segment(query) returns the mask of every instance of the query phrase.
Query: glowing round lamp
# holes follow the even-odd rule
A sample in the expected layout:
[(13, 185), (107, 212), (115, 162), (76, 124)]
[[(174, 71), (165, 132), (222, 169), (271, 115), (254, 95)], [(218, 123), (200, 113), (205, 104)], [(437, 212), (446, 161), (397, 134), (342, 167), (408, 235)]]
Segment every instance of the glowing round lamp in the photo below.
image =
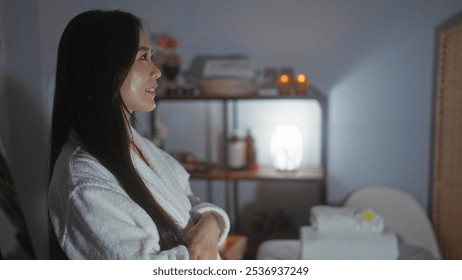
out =
[(274, 167), (278, 170), (283, 171), (293, 171), (297, 170), (300, 166), (302, 158), (303, 152), (303, 141), (301, 133), (299, 129), (295, 126), (287, 125), (282, 126), (278, 126), (275, 131), (271, 139), (271, 154)]

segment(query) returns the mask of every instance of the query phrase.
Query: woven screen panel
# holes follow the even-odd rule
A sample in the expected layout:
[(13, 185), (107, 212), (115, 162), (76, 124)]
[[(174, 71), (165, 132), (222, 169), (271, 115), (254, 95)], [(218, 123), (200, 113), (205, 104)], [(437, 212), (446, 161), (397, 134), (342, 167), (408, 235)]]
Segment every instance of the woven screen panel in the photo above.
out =
[(462, 259), (462, 24), (440, 34), (437, 86), (435, 130), (435, 152), (434, 169), (432, 218), (442, 255), (444, 259)]

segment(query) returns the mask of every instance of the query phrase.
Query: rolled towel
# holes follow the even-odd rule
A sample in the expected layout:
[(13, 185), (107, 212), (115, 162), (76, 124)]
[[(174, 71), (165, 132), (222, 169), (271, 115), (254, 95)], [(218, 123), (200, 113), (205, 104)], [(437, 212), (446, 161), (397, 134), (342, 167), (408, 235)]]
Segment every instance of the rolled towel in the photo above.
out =
[(300, 229), (302, 248), (301, 259), (320, 260), (390, 260), (397, 259), (399, 255), (398, 244), (397, 238), (395, 234), (386, 230), (382, 233), (368, 232), (332, 233), (334, 232), (321, 233), (316, 231), (311, 227), (305, 226)]
[(312, 208), (310, 220), (314, 229), (320, 232), (331, 231), (338, 231), (342, 232), (355, 231), (363, 231), (382, 232), (384, 228), (384, 223), (383, 219), (380, 215), (370, 208), (337, 207), (324, 205), (319, 205)]
[(378, 232), (382, 232), (384, 228), (384, 222), (382, 217), (370, 208), (366, 208), (362, 209), (350, 207), (338, 207), (323, 205), (318, 205), (311, 208), (310, 222), (313, 229), (319, 232), (342, 232), (357, 231)]

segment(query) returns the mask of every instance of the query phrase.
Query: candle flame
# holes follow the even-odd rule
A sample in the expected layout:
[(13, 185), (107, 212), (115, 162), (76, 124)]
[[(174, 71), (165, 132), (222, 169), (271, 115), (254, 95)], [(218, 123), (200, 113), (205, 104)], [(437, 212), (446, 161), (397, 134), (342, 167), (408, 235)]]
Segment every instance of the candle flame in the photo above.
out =
[(280, 76), (280, 80), (282, 83), (286, 83), (290, 80), (289, 79), (288, 75), (284, 74)]
[(302, 74), (301, 74), (297, 76), (297, 81), (300, 83), (304, 83), (306, 81), (306, 77)]

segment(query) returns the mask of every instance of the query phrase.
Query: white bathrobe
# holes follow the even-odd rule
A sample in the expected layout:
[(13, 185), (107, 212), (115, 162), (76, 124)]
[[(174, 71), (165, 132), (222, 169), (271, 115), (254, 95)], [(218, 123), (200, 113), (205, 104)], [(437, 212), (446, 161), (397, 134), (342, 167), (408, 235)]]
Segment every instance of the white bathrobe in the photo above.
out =
[[(148, 214), (130, 198), (113, 175), (92, 156), (83, 150), (75, 139), (64, 145), (55, 165), (48, 192), (50, 218), (60, 245), (70, 259), (188, 259), (188, 252), (185, 246), (180, 245), (168, 250), (160, 251), (158, 230)], [(209, 203), (202, 202), (191, 193), (189, 175), (179, 162), (132, 129), (134, 142), (140, 150), (148, 165), (132, 151), (132, 157), (135, 167), (159, 204), (178, 223), (181, 228), (186, 230), (192, 226), (201, 213), (210, 211), (217, 216), (221, 230), (219, 244), (223, 242), (228, 234), (230, 225), (228, 216), (221, 208)]]

